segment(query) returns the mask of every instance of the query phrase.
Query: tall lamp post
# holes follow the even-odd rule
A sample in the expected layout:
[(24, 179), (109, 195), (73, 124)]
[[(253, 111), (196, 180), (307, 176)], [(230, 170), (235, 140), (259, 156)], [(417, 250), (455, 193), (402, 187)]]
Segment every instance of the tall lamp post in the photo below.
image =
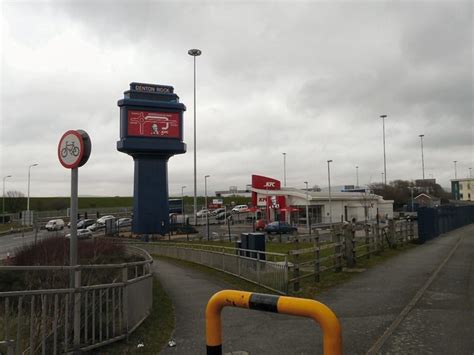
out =
[[(207, 186), (207, 179), (211, 176), (209, 175), (205, 175), (205, 206), (206, 210), (208, 207), (208, 203)], [(209, 222), (209, 211), (206, 215), (207, 236), (207, 239), (210, 240)]]
[(310, 224), (309, 213), (309, 205), (308, 188), (308, 183), (309, 182), (305, 181), (306, 189), (306, 222), (308, 233), (311, 234)]
[(284, 177), (284, 187), (286, 187), (286, 153), (284, 152), (282, 153), (283, 157)]
[(409, 186), (409, 188), (411, 192), (411, 212), (414, 212), (414, 203), (413, 192), (414, 188), (413, 186)]
[(356, 166), (356, 188), (360, 187), (359, 186), (359, 168), (360, 167)]
[(196, 155), (197, 150), (196, 143), (196, 57), (202, 54), (201, 50), (197, 49), (188, 49), (188, 54), (193, 57), (194, 65), (194, 225), (198, 224), (197, 223), (197, 215), (196, 217), (197, 211), (197, 165), (196, 160), (197, 162)]
[(31, 210), (30, 209), (30, 176), (31, 168), (39, 165), (36, 162), (35, 164), (29, 165), (28, 172), (28, 182), (27, 199), (27, 211)]
[(2, 214), (2, 224), (6, 223), (5, 222), (5, 189), (5, 180), (8, 178), (13, 177), (10, 175), (6, 175), (8, 176), (3, 177), (3, 190), (2, 207), (3, 205)]
[(423, 144), (423, 140), (424, 134), (420, 134), (419, 136), (421, 141), (421, 147), (422, 163), (422, 177), (424, 181), (425, 179), (424, 162), (424, 157)]
[(184, 188), (185, 190), (186, 186), (181, 186), (182, 203), (182, 207), (183, 223), (184, 226), (186, 218), (185, 212), (184, 203)]
[(457, 161), (455, 161), (457, 160), (453, 161), (454, 165), (455, 180), (456, 178), (457, 180)]
[(332, 202), (331, 189), (330, 170), (330, 163), (334, 161), (331, 160), (327, 160), (328, 170), (328, 180), (329, 198), (329, 213), (330, 227), (332, 230)]
[(384, 179), (383, 181), (385, 185), (387, 184), (386, 177), (386, 157), (385, 140), (385, 117), (386, 119), (387, 115), (381, 115), (380, 118), (382, 118), (383, 124), (383, 146), (384, 164)]

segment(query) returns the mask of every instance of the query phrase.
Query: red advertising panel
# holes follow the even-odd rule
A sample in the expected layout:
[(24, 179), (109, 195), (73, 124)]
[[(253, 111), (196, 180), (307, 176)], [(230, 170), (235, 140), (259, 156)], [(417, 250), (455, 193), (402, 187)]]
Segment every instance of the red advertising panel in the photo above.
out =
[(128, 135), (131, 136), (147, 137), (168, 138), (173, 138), (180, 139), (179, 113), (161, 112), (153, 112), (129, 110), (128, 113)]
[(252, 175), (252, 186), (253, 188), (271, 190), (278, 190), (282, 187), (280, 181), (272, 178), (258, 175)]

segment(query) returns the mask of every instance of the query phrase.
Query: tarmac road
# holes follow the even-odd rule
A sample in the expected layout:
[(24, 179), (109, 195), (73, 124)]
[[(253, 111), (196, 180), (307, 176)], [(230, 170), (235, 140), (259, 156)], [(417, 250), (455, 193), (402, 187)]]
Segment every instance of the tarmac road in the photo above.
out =
[[(447, 234), (403, 253), (370, 270), (360, 273), (348, 282), (319, 295), (317, 300), (326, 304), (335, 312), (341, 322), (344, 354), (470, 354), (474, 354), (474, 248), (474, 224)], [(235, 308), (225, 308), (222, 315), (223, 333), (223, 352), (245, 351), (251, 354), (309, 354), (322, 353), (321, 332), (317, 324), (307, 319)], [(229, 286), (193, 270), (176, 266), (158, 259), (153, 268), (174, 302), (177, 321), (174, 336), (177, 346), (163, 349), (162, 354), (205, 354), (204, 313), (207, 302), (212, 294)]]
[[(9, 252), (12, 257), (16, 248), (25, 244), (34, 243), (35, 239), (35, 234), (32, 230), (31, 232), (19, 233), (12, 234), (6, 235), (0, 237), (0, 260), (6, 258)], [(38, 240), (52, 236), (56, 236), (56, 232), (51, 232), (44, 230), (39, 230), (37, 236)], [(58, 235), (64, 235), (64, 230), (62, 231), (57, 231)]]

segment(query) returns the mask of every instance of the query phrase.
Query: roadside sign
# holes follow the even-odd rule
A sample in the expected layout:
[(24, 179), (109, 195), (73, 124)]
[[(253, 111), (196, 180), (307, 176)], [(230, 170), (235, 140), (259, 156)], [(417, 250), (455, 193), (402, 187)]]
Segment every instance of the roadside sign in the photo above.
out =
[(58, 157), (60, 162), (65, 168), (72, 169), (79, 167), (85, 164), (90, 156), (91, 148), (91, 142), (88, 134), (82, 130), (70, 130), (65, 132), (61, 138), (58, 145)]

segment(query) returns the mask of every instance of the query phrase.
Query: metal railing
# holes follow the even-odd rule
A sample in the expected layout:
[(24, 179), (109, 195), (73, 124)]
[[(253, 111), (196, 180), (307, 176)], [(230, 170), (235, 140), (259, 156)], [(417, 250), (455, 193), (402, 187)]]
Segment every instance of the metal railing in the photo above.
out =
[(140, 243), (139, 245), (148, 251), (149, 253), (188, 261), (204, 265), (238, 277), (261, 286), (272, 291), (282, 294), (286, 294), (288, 285), (288, 254), (266, 252), (251, 250), (217, 246), (213, 247), (208, 245), (204, 246), (185, 244), (180, 243), (178, 244), (158, 242), (159, 243)]
[[(67, 266), (0, 266), (0, 271), (17, 272), (33, 272), (42, 271), (56, 273), (75, 273), (76, 287), (0, 292), (0, 340), (0, 353), (13, 354), (52, 354), (65, 353), (77, 350), (87, 351), (125, 338), (138, 327), (150, 313), (152, 302), (152, 275), (150, 265), (153, 260), (147, 252), (128, 245), (128, 252), (138, 253), (146, 257), (143, 261), (115, 264)], [(103, 278), (97, 278), (97, 284), (90, 276), (88, 284), (81, 284), (81, 277), (88, 273), (105, 274), (109, 279), (109, 283), (103, 283)]]

